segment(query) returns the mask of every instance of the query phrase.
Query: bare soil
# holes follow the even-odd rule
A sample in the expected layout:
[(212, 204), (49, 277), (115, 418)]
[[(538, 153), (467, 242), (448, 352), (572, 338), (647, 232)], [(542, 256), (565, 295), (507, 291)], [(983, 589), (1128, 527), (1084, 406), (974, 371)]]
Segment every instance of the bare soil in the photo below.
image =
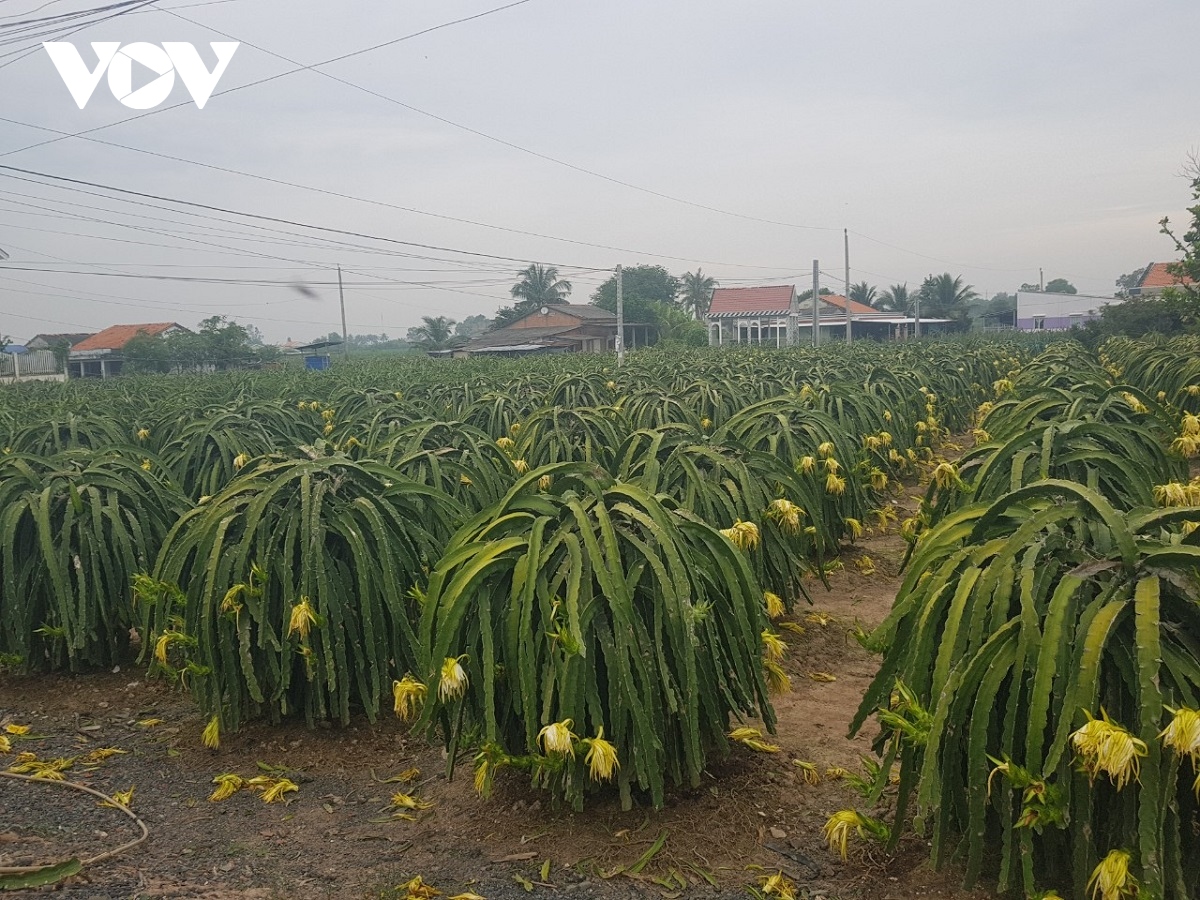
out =
[[(884, 619), (895, 595), (904, 542), (894, 535), (869, 535), (846, 553), (828, 591), (815, 579), (808, 586), (815, 605), (799, 603), (791, 619), (805, 628), (803, 635), (782, 631), (791, 648), (786, 664), (794, 690), (776, 701), (779, 753), (736, 752), (729, 761), (712, 767), (699, 789), (674, 791), (663, 808), (622, 811), (616, 797), (596, 796), (583, 814), (553, 808), (518, 775), (498, 779), (496, 792), (486, 802), (474, 794), (468, 757), (453, 780), (445, 779), (445, 754), (394, 720), (357, 721), (346, 729), (308, 729), (301, 723), (249, 726), (213, 752), (201, 747), (202, 719), (187, 697), (135, 670), (83, 676), (0, 677), (0, 723), (17, 722), (33, 726), (0, 764), (29, 749), (42, 758), (80, 756), (98, 747), (127, 750), (86, 771), (78, 761), (65, 776), (107, 792), (136, 788), (131, 807), (152, 830), (149, 841), (46, 891), (73, 898), (183, 897), (225, 900), (404, 897), (395, 887), (418, 875), (447, 894), (469, 890), (493, 900), (559, 893), (583, 897), (744, 897), (761, 875), (782, 871), (796, 882), (801, 898), (892, 900), (923, 897), (983, 900), (994, 895), (961, 889), (959, 871), (931, 872), (924, 841), (906, 837), (895, 856), (858, 842), (845, 864), (825, 847), (821, 828), (830, 814), (859, 800), (844, 783), (824, 777), (829, 766), (861, 771), (857, 755), (869, 753), (874, 725), (852, 740), (847, 727), (878, 664), (849, 634), (856, 622), (869, 629)], [(93, 855), (137, 836), (132, 821), (77, 790), (0, 778), (0, 866), (37, 864)], [(285, 768), (301, 788), (285, 803), (266, 804), (249, 791), (211, 804), (212, 779), (217, 773), (261, 774), (260, 763)], [(390, 776), (412, 768), (421, 770), (407, 789), (435, 804), (411, 822), (389, 819)], [(662, 836), (666, 843), (637, 875), (624, 873)], [(796, 759), (817, 764), (820, 783), (806, 784)], [(860, 554), (870, 556), (876, 571), (864, 576), (855, 565)], [(814, 673), (833, 675), (834, 681), (812, 679)]]

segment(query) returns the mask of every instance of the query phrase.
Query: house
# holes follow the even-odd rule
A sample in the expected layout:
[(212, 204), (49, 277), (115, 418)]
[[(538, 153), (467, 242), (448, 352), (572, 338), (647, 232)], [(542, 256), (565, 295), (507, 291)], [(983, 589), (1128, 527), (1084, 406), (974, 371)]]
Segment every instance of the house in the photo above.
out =
[(173, 322), (111, 326), (82, 340), (71, 348), (68, 359), (68, 373), (71, 378), (92, 377), (104, 378), (119, 374), (124, 362), (121, 352), (132, 339), (142, 334), (163, 337), (189, 330)]
[(1144, 270), (1137, 286), (1129, 290), (1128, 295), (1138, 297), (1150, 297), (1160, 295), (1165, 288), (1180, 285), (1194, 285), (1194, 281), (1188, 277), (1173, 274), (1167, 268), (1175, 263), (1151, 262)]
[[(513, 356), (572, 352), (599, 353), (616, 351), (617, 322), (615, 314), (595, 306), (561, 302), (544, 305), (501, 328), (484, 333), (448, 354), (458, 358), (480, 355)], [(653, 326), (626, 322), (625, 326), (626, 348), (631, 349), (651, 343), (655, 337)]]
[(91, 333), (38, 334), (24, 344), (30, 351), (43, 350), (52, 350), (65, 343), (69, 348), (91, 336)]
[(1088, 321), (1100, 318), (1103, 307), (1114, 302), (1114, 298), (1080, 294), (1052, 293), (1018, 291), (1017, 296), (1016, 324), (1019, 331), (1061, 331), (1081, 326)]
[[(710, 346), (747, 343), (780, 347), (787, 345), (788, 321), (796, 291), (795, 285), (774, 285), (757, 287), (714, 289), (706, 319), (708, 325)], [(848, 304), (853, 322), (852, 337), (878, 339), (903, 338), (912, 333), (916, 320), (901, 312), (884, 312), (837, 294), (819, 295), (818, 320), (820, 340), (844, 339), (846, 331), (846, 310)], [(797, 302), (797, 321), (798, 341), (810, 343), (813, 324), (813, 302), (810, 296)], [(922, 318), (921, 325), (937, 331), (951, 320)]]

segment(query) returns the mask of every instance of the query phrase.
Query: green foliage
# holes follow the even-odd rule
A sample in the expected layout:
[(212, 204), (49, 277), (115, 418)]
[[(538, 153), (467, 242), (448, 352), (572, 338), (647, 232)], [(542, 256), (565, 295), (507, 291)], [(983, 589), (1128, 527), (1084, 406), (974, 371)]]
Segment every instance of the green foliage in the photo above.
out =
[[(220, 492), (180, 518), (168, 536), (153, 572), (156, 582), (181, 587), (183, 602), (144, 602), (143, 632), (156, 649), (156, 667), (183, 676), (204, 713), (217, 716), (223, 729), (236, 729), (244, 719), (264, 712), (273, 719), (301, 711), (310, 723), (329, 718), (348, 724), (352, 709), (362, 710), (373, 721), (400, 670), (416, 666), (423, 658), (412, 627), (420, 610), (406, 594), (419, 585), (455, 525), (459, 506), (436, 490), (413, 482), (386, 466), (336, 456), (258, 463)], [(157, 650), (165, 635), (186, 634), (179, 657)]]
[[(883, 707), (899, 682), (931, 716), (928, 733), (917, 740), (885, 710), (877, 749), (902, 767), (896, 823), (902, 825), (915, 799), (915, 830), (930, 834), (935, 865), (964, 852), (969, 883), (988, 867), (1004, 890), (1081, 886), (1111, 849), (1132, 848), (1145, 896), (1191, 898), (1200, 885), (1190, 861), (1200, 849), (1192, 824), (1197, 813), (1190, 763), (1163, 746), (1159, 736), (1172, 718), (1167, 708), (1195, 708), (1200, 692), (1200, 595), (1195, 578), (1200, 549), (1189, 521), (1200, 520), (1200, 508), (1155, 509), (1156, 486), (1184, 476), (1184, 463), (1167, 452), (1169, 418), (1135, 385), (1107, 386), (1097, 383), (1098, 366), (1076, 366), (1081, 351), (1064, 345), (1034, 362), (1014, 387), (1015, 396), (992, 409), (981, 422), (996, 438), (965, 457), (959, 471), (963, 486), (947, 491), (934, 486), (929, 503), (942, 507), (938, 524), (917, 539), (893, 612), (867, 641), (883, 649), (883, 662), (857, 713), (854, 729)], [(1116, 737), (1142, 756), (1140, 768), (1103, 769), (1074, 735), (1094, 718), (1125, 728)]]
[[(725, 734), (733, 716), (762, 716), (769, 725), (774, 721), (762, 672), (759, 634), (765, 626), (761, 592), (741, 550), (694, 515), (636, 485), (618, 483), (587, 464), (568, 463), (529, 472), (496, 507), (482, 512), (453, 538), (431, 576), (421, 624), (423, 644), (432, 650), (421, 672), (429, 690), (423, 722), (442, 723), (452, 762), (462, 734), (475, 729), (510, 755), (541, 754), (550, 758), (535, 768), (535, 779), (552, 774), (562, 793), (579, 807), (589, 780), (582, 752), (567, 760), (538, 746), (542, 728), (565, 720), (582, 736), (604, 735), (618, 747), (620, 767), (614, 775), (627, 808), (633, 786), (647, 791), (654, 806), (662, 806), (667, 781), (697, 787), (709, 755), (730, 752)], [(445, 659), (460, 659), (470, 678), (463, 698), (438, 698), (440, 668)], [(543, 477), (553, 480), (547, 492), (533, 491)]]
[(160, 373), (194, 371), (204, 369), (225, 369), (255, 366), (278, 355), (276, 348), (267, 348), (253, 342), (247, 328), (222, 316), (212, 316), (202, 321), (195, 332), (182, 331), (165, 336), (140, 333), (126, 343), (122, 351), (124, 370), (130, 373)]
[(103, 450), (70, 450), (44, 457), (19, 452), (0, 456), (0, 636), (0, 653), (18, 655), (30, 669), (67, 668), (76, 672), (92, 666), (109, 666), (124, 659), (135, 620), (129, 587), (134, 574), (149, 567), (170, 526), (188, 505), (155, 458), (146, 459), (146, 469), (133, 448), (114, 448)]

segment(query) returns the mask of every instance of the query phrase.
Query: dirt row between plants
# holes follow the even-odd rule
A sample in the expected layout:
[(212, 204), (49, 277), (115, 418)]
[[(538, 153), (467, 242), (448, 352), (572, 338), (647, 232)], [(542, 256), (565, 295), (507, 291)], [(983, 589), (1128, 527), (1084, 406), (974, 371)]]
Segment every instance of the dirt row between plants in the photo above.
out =
[[(356, 721), (347, 729), (307, 729), (303, 724), (255, 725), (224, 739), (218, 752), (200, 746), (203, 721), (186, 696), (161, 683), (147, 683), (139, 670), (82, 676), (0, 677), (0, 721), (32, 725), (0, 762), (9, 766), (21, 750), (46, 758), (78, 757), (65, 776), (107, 792), (134, 789), (132, 808), (152, 830), (148, 842), (84, 871), (53, 890), (61, 897), (182, 897), (221, 900), (406, 897), (402, 886), (415, 876), (449, 895), (468, 890), (491, 900), (559, 894), (581, 897), (740, 897), (763, 876), (782, 871), (797, 884), (799, 897), (876, 900), (929, 897), (981, 900), (992, 895), (961, 890), (958, 873), (929, 871), (924, 841), (906, 837), (895, 856), (859, 843), (845, 864), (826, 848), (821, 830), (828, 816), (858, 799), (844, 783), (824, 777), (830, 766), (859, 771), (858, 754), (868, 753), (875, 726), (853, 740), (846, 736), (849, 723), (878, 663), (849, 634), (857, 622), (870, 629), (885, 618), (898, 586), (904, 542), (894, 535), (868, 535), (844, 556), (845, 569), (831, 575), (831, 591), (811, 581), (812, 608), (800, 602), (792, 619), (805, 633), (781, 632), (791, 649), (785, 661), (794, 691), (776, 699), (779, 753), (754, 753), (738, 747), (730, 760), (710, 768), (698, 789), (672, 791), (664, 808), (622, 811), (615, 796), (595, 795), (583, 814), (554, 808), (519, 775), (500, 776), (491, 799), (474, 794), (469, 756), (447, 781), (444, 753), (394, 720)], [(59, 787), (0, 779), (0, 866), (35, 864), (98, 853), (136, 837), (133, 822), (85, 794)], [(285, 802), (267, 804), (244, 790), (221, 803), (208, 802), (214, 775), (230, 772), (253, 778), (268, 769), (287, 771), (300, 787)], [(391, 818), (390, 795), (401, 788), (434, 804), (410, 821)], [(104, 746), (126, 751), (87, 768), (79, 757)], [(813, 762), (822, 778), (810, 785), (796, 761)], [(861, 573), (856, 560), (866, 555), (875, 572)], [(385, 780), (414, 768), (406, 784)]]

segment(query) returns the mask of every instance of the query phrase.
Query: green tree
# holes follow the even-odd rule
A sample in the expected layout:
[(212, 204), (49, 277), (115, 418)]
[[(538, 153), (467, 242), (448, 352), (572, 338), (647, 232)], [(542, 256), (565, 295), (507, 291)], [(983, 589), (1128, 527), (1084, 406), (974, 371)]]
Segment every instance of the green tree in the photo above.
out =
[(862, 304), (874, 307), (877, 294), (876, 288), (868, 283), (864, 281), (851, 285), (849, 289), (849, 299)]
[(964, 326), (970, 319), (970, 304), (979, 297), (971, 285), (964, 284), (962, 276), (952, 276), (949, 272), (936, 276), (931, 274), (924, 280), (918, 292), (920, 303), (920, 310), (922, 318), (945, 318), (950, 319), (959, 326)]
[[(666, 308), (675, 308), (675, 301), (680, 289), (680, 281), (661, 266), (647, 266), (643, 265), (623, 269), (622, 285), (623, 289), (624, 316), (627, 323), (658, 325)], [(592, 295), (591, 303), (599, 308), (616, 313), (616, 281), (614, 275), (601, 284)]]
[(1046, 283), (1045, 288), (1046, 293), (1076, 294), (1077, 290), (1066, 278), (1056, 278)]
[(1170, 298), (1200, 308), (1200, 155), (1193, 154), (1189, 159), (1185, 170), (1190, 180), (1193, 204), (1188, 210), (1192, 220), (1181, 239), (1171, 230), (1169, 218), (1165, 217), (1160, 221), (1160, 231), (1171, 240), (1182, 257), (1179, 261), (1168, 265), (1168, 271), (1181, 280), (1181, 284), (1165, 289), (1164, 294)]
[(906, 284), (894, 284), (879, 294), (875, 295), (871, 304), (875, 309), (882, 311), (895, 312), (907, 314), (910, 308), (911, 300), (908, 289)]
[(495, 327), (502, 327), (547, 304), (566, 302), (572, 288), (571, 282), (560, 278), (557, 267), (531, 263), (527, 268), (518, 273), (519, 280), (510, 288), (510, 295), (518, 301), (513, 306), (501, 308), (495, 318)]
[(462, 321), (457, 323), (455, 330), (455, 336), (468, 339), (485, 332), (492, 326), (492, 320), (482, 315), (475, 315), (468, 317)]
[(718, 283), (713, 277), (704, 275), (700, 269), (693, 273), (685, 273), (680, 281), (678, 301), (683, 308), (688, 311), (698, 320), (702, 319), (708, 311), (712, 298), (712, 294)]
[(707, 326), (696, 319), (685, 308), (660, 303), (656, 311), (657, 319), (656, 323), (659, 342), (692, 347), (706, 346), (708, 342)]
[(1131, 291), (1138, 287), (1147, 270), (1148, 266), (1144, 266), (1129, 273), (1124, 274), (1115, 279), (1115, 285), (1117, 289), (1116, 296), (1122, 298), (1131, 296)]
[(984, 326), (1008, 326), (1015, 327), (1016, 299), (1015, 294), (1001, 292), (994, 295), (989, 299), (978, 304), (975, 309), (975, 318), (978, 323)]
[(408, 329), (408, 340), (420, 346), (423, 350), (432, 351), (448, 349), (461, 343), (461, 338), (457, 338), (454, 333), (455, 321), (444, 316), (432, 317), (422, 317), (422, 325)]

